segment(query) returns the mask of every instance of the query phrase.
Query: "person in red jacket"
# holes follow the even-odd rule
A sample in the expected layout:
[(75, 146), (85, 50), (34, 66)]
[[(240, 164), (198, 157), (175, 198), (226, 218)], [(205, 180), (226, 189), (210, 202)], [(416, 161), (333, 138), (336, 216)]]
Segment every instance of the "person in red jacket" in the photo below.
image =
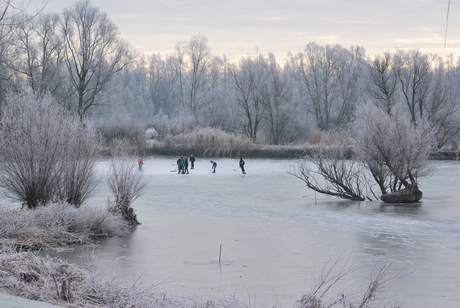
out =
[(139, 171), (142, 171), (142, 167), (144, 163), (143, 159), (140, 155), (138, 158)]

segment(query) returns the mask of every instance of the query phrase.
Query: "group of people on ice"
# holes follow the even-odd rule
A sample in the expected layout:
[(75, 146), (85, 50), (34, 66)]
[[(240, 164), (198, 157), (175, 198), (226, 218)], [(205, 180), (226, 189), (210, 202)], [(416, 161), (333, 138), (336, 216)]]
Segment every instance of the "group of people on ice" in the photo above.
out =
[[(195, 169), (194, 168), (195, 157), (191, 153), (189, 160), (188, 158), (183, 156), (179, 157), (176, 163), (177, 165), (177, 173), (180, 174), (189, 174), (189, 161), (191, 166), (190, 170), (191, 169)], [(243, 174), (246, 174), (245, 169), (244, 167), (245, 163), (242, 157), (240, 157), (239, 166)], [(210, 161), (211, 165), (211, 169), (210, 172), (215, 173), (216, 173), (217, 164), (218, 163), (212, 160)]]
[(183, 156), (179, 157), (176, 163), (177, 165), (177, 173), (180, 174), (189, 174), (189, 161), (190, 163), (190, 169), (194, 169), (194, 166), (195, 158), (192, 153), (189, 160), (188, 158)]
[[(179, 157), (176, 162), (177, 166), (177, 173), (180, 174), (189, 174), (189, 162), (190, 164), (190, 169), (194, 169), (195, 158), (193, 154), (191, 154), (189, 158), (182, 156)], [(243, 172), (241, 173), (246, 174), (245, 167), (244, 168), (245, 163), (242, 157), (240, 157), (239, 164), (239, 168)], [(217, 164), (218, 163), (212, 160), (209, 162), (212, 164), (210, 172), (215, 173), (216, 173)], [(144, 162), (143, 158), (139, 155), (138, 160), (139, 171), (142, 171), (142, 169)], [(238, 169), (234, 169), (235, 172)]]
[[(241, 169), (242, 173), (245, 174), (246, 174), (245, 169), (244, 167), (245, 163), (242, 157), (240, 157), (239, 165), (239, 169)], [(210, 162), (212, 165), (211, 169), (212, 173), (215, 173), (216, 171), (217, 163), (215, 161), (211, 160)], [(238, 169), (234, 169), (234, 171), (236, 170)]]

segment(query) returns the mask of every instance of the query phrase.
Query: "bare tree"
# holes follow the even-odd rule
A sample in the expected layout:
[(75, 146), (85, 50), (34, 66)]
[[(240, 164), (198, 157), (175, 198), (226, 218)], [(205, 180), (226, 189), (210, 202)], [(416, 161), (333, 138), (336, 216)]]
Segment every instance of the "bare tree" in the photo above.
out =
[(437, 147), (440, 148), (453, 139), (460, 131), (460, 125), (458, 124), (459, 106), (456, 96), (455, 64), (452, 57), (445, 60), (438, 56), (423, 54), (419, 50), (405, 51), (400, 51), (393, 55), (387, 53), (382, 57), (377, 57), (369, 67), (369, 76), (366, 87), (372, 101), (389, 113), (396, 105), (403, 105), (410, 115), (413, 123), (417, 125), (420, 120), (428, 120), (433, 126), (436, 131)]
[(360, 113), (353, 126), (356, 148), (361, 160), (368, 166), (381, 190), (382, 194), (386, 194), (388, 189), (392, 192), (400, 190), (402, 187), (412, 192), (417, 191), (419, 178), (429, 175), (429, 167), (428, 162), (430, 154), (435, 144), (433, 130), (430, 122), (421, 120), (416, 126), (411, 122), (410, 117), (405, 116), (401, 110), (393, 109), (390, 114), (374, 105), (367, 103), (362, 106)]
[[(17, 17), (22, 16), (29, 6), (31, 1), (17, 0), (0, 0), (0, 25), (15, 25), (19, 23)], [(43, 5), (41, 7), (37, 7), (37, 9), (34, 15), (29, 17), (32, 18), (38, 15), (42, 10), (45, 7), (46, 1), (43, 1)], [(27, 20), (29, 19), (24, 19)]]
[(290, 167), (288, 173), (305, 182), (308, 188), (320, 193), (344, 199), (356, 201), (364, 201), (371, 198), (368, 195), (369, 187), (366, 179), (362, 164), (354, 160), (351, 156), (350, 150), (343, 144), (330, 148), (312, 152), (307, 156), (298, 160), (295, 164)]
[(5, 188), (12, 199), (25, 203), (30, 208), (46, 205), (52, 201), (58, 201), (63, 200), (78, 206), (84, 202), (94, 187), (93, 172), (95, 141), (94, 134), (80, 124), (79, 120), (71, 115), (60, 106), (48, 95), (38, 98), (30, 88), (25, 88), (19, 93), (10, 93), (2, 110), (2, 116), (0, 122), (0, 131), (1, 163), (0, 185)]
[(26, 203), (29, 208), (34, 208), (41, 205), (45, 205), (53, 200), (60, 178), (60, 174), (57, 164), (63, 154), (65, 143), (65, 137), (59, 133), (67, 120), (62, 109), (55, 107), (50, 97), (46, 97), (38, 103), (32, 93), (26, 93), (18, 97), (12, 96), (7, 97), (7, 102), (4, 107), (1, 122), (1, 129), (0, 142), (2, 150), (2, 170), (0, 183), (7, 191), (11, 198)]
[(174, 71), (172, 67), (173, 58), (170, 58), (163, 60), (159, 54), (154, 54), (149, 57), (147, 73), (147, 90), (149, 101), (152, 105), (152, 114), (159, 114), (161, 113), (169, 116), (173, 115), (175, 110), (179, 108), (178, 104), (175, 102), (180, 102), (180, 99), (174, 99)]
[(61, 174), (61, 178), (58, 190), (58, 199), (66, 202), (77, 207), (83, 205), (92, 195), (99, 181), (95, 171), (96, 158), (100, 148), (99, 147), (102, 142), (101, 138), (96, 132), (94, 128), (90, 125), (84, 125), (79, 121), (74, 120), (68, 121), (67, 126), (61, 133), (65, 135), (67, 139), (63, 156), (58, 166)]
[(397, 104), (398, 84), (397, 72), (395, 66), (392, 56), (388, 51), (382, 56), (378, 56), (372, 61), (368, 67), (369, 78), (366, 84), (366, 89), (372, 100), (376, 102), (380, 107), (390, 113), (390, 110)]
[[(24, 12), (25, 12), (30, 2), (19, 0), (21, 1), (13, 0), (0, 0), (0, 108), (3, 103), (5, 91), (8, 87), (8, 85), (14, 78), (15, 73), (11, 71), (10, 64), (14, 58), (14, 54), (13, 49), (14, 41), (12, 36), (12, 32), (15, 28), (18, 25), (29, 20), (25, 16)], [(34, 15), (29, 18), (35, 17)]]
[(12, 59), (13, 51), (13, 41), (11, 33), (13, 27), (10, 25), (4, 25), (0, 24), (0, 108), (3, 104), (5, 99), (5, 92), (13, 80), (14, 72), (10, 68), (10, 64)]
[(245, 135), (255, 141), (259, 130), (259, 126), (262, 120), (265, 109), (263, 101), (263, 85), (265, 81), (267, 64), (264, 58), (259, 54), (257, 58), (253, 59), (249, 57), (243, 58), (239, 61), (238, 65), (234, 65), (229, 68), (229, 73), (231, 80), (231, 85), (237, 104), (240, 115), (240, 121)]
[[(411, 123), (410, 117), (406, 116), (399, 110), (393, 109), (390, 114), (370, 102), (361, 106), (359, 115), (353, 124), (352, 142), (335, 144), (332, 148), (324, 148), (310, 156), (300, 159), (288, 172), (305, 182), (309, 188), (321, 193), (345, 199), (360, 201), (378, 197), (372, 188), (376, 183), (382, 196), (392, 192), (403, 191), (420, 199), (422, 195), (418, 185), (419, 178), (430, 175), (430, 170), (428, 162), (430, 153), (434, 145), (433, 129), (428, 121), (420, 121), (417, 126)], [(352, 152), (346, 150), (353, 144)], [(316, 177), (320, 176), (322, 182)]]
[(364, 51), (361, 47), (355, 47), (348, 50), (338, 45), (322, 47), (315, 43), (310, 43), (305, 47), (304, 52), (292, 58), (293, 65), (297, 70), (301, 86), (304, 91), (308, 106), (308, 111), (313, 114), (317, 122), (319, 128), (327, 131), (344, 124), (348, 121), (353, 112), (354, 106), (358, 100), (359, 88), (361, 81), (362, 60)]
[(65, 48), (65, 61), (69, 75), (71, 88), (73, 89), (76, 96), (76, 110), (82, 122), (90, 108), (100, 104), (100, 95), (103, 91), (108, 90), (108, 86), (113, 76), (129, 63), (132, 61), (133, 57), (129, 50), (128, 45), (118, 38), (116, 26), (111, 22), (106, 13), (101, 12), (98, 8), (92, 6), (90, 0), (81, 0), (71, 8), (64, 11), (62, 22), (63, 39)]
[(262, 92), (264, 97), (263, 101), (265, 108), (264, 118), (268, 124), (268, 135), (272, 144), (280, 144), (288, 139), (287, 135), (289, 126), (292, 125), (298, 103), (294, 95), (292, 80), (286, 71), (279, 64), (273, 54), (269, 54), (268, 61), (267, 59), (268, 65), (267, 77)]
[(59, 14), (51, 13), (53, 14), (43, 14), (34, 19), (30, 19), (15, 26), (13, 33), (14, 58), (9, 64), (12, 69), (25, 77), (30, 86), (37, 95), (43, 95), (47, 92), (51, 92), (54, 96), (65, 100), (66, 96), (63, 90), (63, 86), (67, 78), (63, 73), (64, 69), (63, 60), (63, 44), (57, 33), (57, 29), (59, 21)]
[(219, 80), (220, 73), (219, 62), (212, 58), (209, 47), (207, 43), (207, 38), (203, 35), (199, 34), (191, 38), (190, 41), (179, 43), (176, 45), (177, 57), (175, 63), (175, 72), (178, 83), (183, 108), (193, 114), (193, 116), (197, 116), (199, 111), (208, 105), (213, 92), (216, 88)]
[(430, 73), (432, 63), (428, 55), (424, 55), (418, 50), (414, 50), (409, 52), (402, 51), (398, 51), (394, 58), (397, 71), (397, 75), (401, 88), (403, 101), (410, 113), (411, 121), (416, 125), (419, 118), (424, 118), (424, 114), (428, 104), (428, 101), (431, 88), (432, 76)]
[(437, 144), (437, 148), (441, 148), (448, 143), (453, 141), (460, 134), (460, 105), (458, 97), (458, 82), (455, 71), (456, 67), (452, 56), (446, 60), (436, 56), (433, 60), (432, 82), (431, 87), (431, 94), (429, 98), (425, 113), (425, 117), (434, 126)]
[(115, 154), (109, 168), (110, 168), (107, 177), (107, 183), (110, 191), (115, 200), (111, 206), (112, 210), (122, 215), (129, 223), (134, 225), (139, 223), (132, 207), (131, 206), (134, 201), (142, 194), (148, 182), (145, 178), (143, 172), (138, 171), (137, 166), (133, 165), (133, 159), (126, 154), (122, 149), (118, 149)]

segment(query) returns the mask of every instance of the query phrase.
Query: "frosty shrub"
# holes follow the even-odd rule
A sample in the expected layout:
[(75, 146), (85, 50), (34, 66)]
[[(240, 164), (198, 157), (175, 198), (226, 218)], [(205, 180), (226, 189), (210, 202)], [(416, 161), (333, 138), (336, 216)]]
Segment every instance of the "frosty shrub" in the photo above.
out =
[[(353, 124), (351, 137), (337, 140), (332, 145), (323, 147), (300, 159), (290, 168), (289, 173), (304, 181), (308, 187), (320, 193), (345, 199), (362, 201), (380, 198), (374, 190), (375, 185), (379, 188), (381, 195), (404, 189), (411, 193), (418, 191), (418, 178), (429, 175), (429, 155), (434, 146), (433, 129), (427, 122), (422, 120), (415, 126), (409, 118), (395, 108), (389, 114), (373, 104), (364, 104), (360, 110), (360, 114)], [(353, 153), (348, 153), (347, 148), (353, 147)], [(320, 182), (318, 178), (325, 181)]]
[(154, 128), (157, 133), (160, 140), (163, 140), (165, 137), (177, 135), (182, 132), (180, 123), (179, 118), (171, 118), (166, 115), (162, 114), (164, 113), (159, 113), (153, 117), (151, 126)]
[(353, 125), (353, 132), (356, 150), (360, 158), (368, 168), (383, 194), (396, 191), (403, 187), (409, 190), (418, 189), (418, 178), (429, 175), (429, 157), (431, 152), (435, 147), (434, 131), (430, 124), (422, 119), (414, 126), (409, 117), (396, 108), (389, 113), (368, 102), (362, 106), (360, 113)]
[(117, 114), (116, 116), (100, 121), (96, 124), (97, 129), (107, 142), (107, 146), (112, 150), (117, 148), (118, 144), (123, 143), (128, 145), (125, 149), (131, 148), (133, 152), (138, 153), (144, 151), (146, 147), (145, 134), (147, 127), (144, 123), (137, 121), (133, 121), (133, 119), (125, 114)]
[(153, 307), (153, 303), (161, 301), (167, 303), (167, 300), (163, 300), (164, 295), (153, 292), (151, 287), (146, 287), (136, 283), (132, 285), (125, 286), (115, 280), (107, 282), (98, 278), (98, 272), (85, 270), (61, 260), (52, 259), (48, 257), (41, 257), (32, 252), (25, 252), (15, 253), (10, 251), (0, 254), (0, 272), (0, 289), (14, 295), (34, 300), (38, 300), (68, 307)]
[(252, 140), (244, 136), (229, 133), (217, 128), (200, 128), (202, 129), (197, 129), (188, 133), (179, 135), (174, 137), (175, 143), (184, 146), (188, 146), (188, 148), (197, 150), (198, 151), (202, 151), (204, 156), (216, 156), (239, 155), (241, 151), (245, 151), (251, 149), (253, 144)]
[(339, 143), (345, 143), (351, 144), (348, 134), (346, 134), (342, 131), (335, 130), (333, 131), (325, 132), (327, 131), (315, 130), (311, 130), (308, 135), (308, 143), (311, 145), (328, 146), (332, 146)]
[(61, 173), (61, 180), (58, 189), (58, 199), (78, 207), (85, 203), (91, 196), (98, 183), (94, 168), (100, 144), (102, 144), (102, 140), (93, 127), (89, 125), (83, 127), (80, 122), (74, 120), (68, 122), (68, 129), (70, 134), (67, 140), (63, 157), (58, 166)]
[(143, 172), (138, 171), (137, 165), (132, 164), (133, 159), (120, 150), (117, 154), (115, 154), (110, 164), (109, 170), (106, 178), (109, 189), (114, 199), (110, 205), (111, 209), (122, 216), (131, 224), (138, 224), (137, 218), (131, 205), (143, 192), (148, 182), (144, 176)]
[(399, 278), (398, 276), (388, 276), (388, 271), (392, 263), (388, 262), (376, 265), (371, 273), (369, 280), (365, 285), (353, 287), (346, 283), (348, 279), (357, 269), (346, 264), (340, 264), (340, 258), (333, 263), (329, 262), (324, 267), (317, 278), (313, 277), (313, 284), (310, 292), (304, 294), (295, 307), (296, 308), (318, 308), (335, 307), (339, 308), (392, 307), (385, 304), (383, 299), (379, 299), (379, 293), (389, 286), (389, 284)]
[(369, 199), (368, 194), (370, 189), (368, 183), (365, 170), (360, 162), (354, 160), (348, 146), (342, 143), (338, 143), (330, 147), (322, 147), (317, 150), (311, 150), (309, 155), (298, 160), (289, 168), (288, 173), (298, 178), (306, 183), (307, 187), (320, 193), (344, 199), (356, 201), (362, 201)]
[(23, 202), (29, 208), (45, 205), (53, 201), (63, 200), (78, 207), (90, 196), (95, 184), (93, 170), (95, 157), (99, 140), (91, 128), (82, 126), (77, 118), (67, 112), (48, 95), (41, 98), (36, 97), (29, 88), (25, 88), (19, 93), (9, 93), (1, 110), (0, 129), (0, 157), (1, 163), (0, 185), (6, 189), (8, 196), (17, 201)]
[(106, 209), (98, 209), (86, 206), (83, 206), (78, 209), (67, 204), (63, 203), (54, 203), (44, 207), (39, 207), (32, 211), (16, 210), (6, 211), (2, 211), (0, 217), (0, 235), (2, 245), (10, 244), (14, 246), (30, 249), (61, 247), (70, 244), (92, 243), (95, 238), (126, 235), (128, 231), (127, 224), (121, 217), (113, 214)]

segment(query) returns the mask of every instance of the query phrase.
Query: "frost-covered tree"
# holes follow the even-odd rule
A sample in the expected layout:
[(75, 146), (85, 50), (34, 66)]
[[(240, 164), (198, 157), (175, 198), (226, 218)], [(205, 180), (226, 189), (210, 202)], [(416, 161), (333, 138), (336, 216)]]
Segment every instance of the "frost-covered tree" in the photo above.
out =
[(402, 96), (401, 94), (402, 100), (410, 114), (412, 123), (416, 124), (420, 118), (424, 118), (424, 114), (428, 104), (431, 90), (432, 75), (430, 74), (432, 62), (429, 55), (423, 54), (418, 50), (414, 50), (408, 52), (400, 50), (395, 54), (394, 59), (397, 72), (397, 76), (401, 88)]
[(80, 0), (72, 7), (64, 11), (62, 19), (62, 27), (65, 57), (65, 61), (70, 81), (70, 85), (75, 97), (76, 104), (75, 109), (82, 121), (92, 107), (99, 105), (101, 102), (101, 94), (108, 89), (109, 84), (115, 74), (132, 61), (133, 57), (129, 49), (127, 44), (118, 38), (117, 28), (109, 18), (106, 13), (101, 12), (98, 8), (92, 6), (90, 0)]
[[(319, 150), (315, 155), (300, 159), (289, 172), (307, 183), (308, 187), (318, 192), (346, 199), (357, 200), (371, 199), (375, 194), (373, 186), (377, 185), (382, 196), (403, 189), (410, 194), (419, 194), (418, 180), (422, 177), (429, 175), (429, 156), (435, 144), (434, 139), (433, 129), (428, 121), (421, 121), (415, 126), (411, 121), (410, 116), (397, 109), (392, 109), (390, 114), (371, 103), (367, 103), (360, 106), (360, 111), (353, 125), (349, 146), (353, 145), (353, 153), (347, 153), (343, 143)], [(321, 182), (316, 176), (322, 177)], [(346, 159), (350, 159), (347, 163)]]
[(0, 24), (0, 108), (3, 104), (5, 97), (4, 99), (5, 92), (9, 85), (13, 79), (13, 71), (9, 68), (9, 64), (11, 60), (12, 51), (12, 47), (11, 26), (5, 25)]
[(112, 160), (110, 164), (109, 170), (106, 178), (109, 189), (114, 199), (112, 204), (110, 205), (112, 210), (122, 216), (131, 224), (138, 224), (137, 218), (133, 208), (131, 206), (134, 201), (141, 196), (148, 182), (143, 173), (144, 172), (138, 171), (137, 166), (133, 165), (133, 161), (132, 157), (129, 157), (123, 149), (116, 149)]
[(383, 194), (396, 191), (404, 188), (410, 191), (418, 189), (418, 179), (429, 174), (428, 162), (430, 153), (435, 146), (434, 132), (430, 122), (421, 120), (416, 126), (411, 122), (411, 118), (398, 109), (392, 109), (390, 114), (374, 105), (367, 103), (360, 108), (360, 113), (353, 125), (354, 137), (357, 151), (361, 159), (371, 171)]
[(304, 100), (308, 108), (308, 112), (314, 116), (320, 129), (328, 131), (336, 127), (340, 127), (349, 121), (354, 111), (355, 104), (359, 101), (364, 51), (362, 47), (353, 47), (349, 50), (337, 45), (332, 46), (328, 45), (324, 47), (312, 42), (305, 47), (304, 51), (292, 58), (292, 62), (298, 73), (299, 82), (304, 94)]
[(265, 110), (263, 90), (267, 72), (267, 63), (263, 56), (259, 54), (254, 58), (250, 57), (242, 58), (238, 63), (231, 66), (229, 70), (231, 90), (236, 101), (239, 120), (238, 122), (242, 129), (243, 133), (254, 141), (256, 140), (258, 135)]
[(338, 144), (331, 148), (314, 151), (307, 157), (298, 160), (290, 169), (288, 173), (305, 182), (308, 188), (320, 193), (344, 199), (356, 201), (363, 201), (370, 197), (368, 196), (370, 191), (366, 175), (363, 171), (363, 165), (359, 162), (353, 159), (350, 160), (350, 153), (345, 144)]
[(398, 84), (397, 72), (395, 66), (392, 55), (387, 51), (383, 56), (377, 56), (369, 63), (367, 72), (369, 77), (365, 85), (365, 89), (369, 93), (371, 100), (375, 102), (380, 107), (390, 113), (391, 109), (397, 104)]
[(193, 116), (197, 116), (209, 103), (210, 98), (218, 83), (220, 74), (219, 66), (219, 62), (214, 59), (210, 53), (211, 49), (208, 45), (208, 39), (203, 35), (200, 34), (192, 37), (189, 41), (178, 43), (176, 47), (177, 55), (175, 70), (175, 74), (177, 78), (182, 105), (187, 112), (191, 112)]
[(175, 76), (173, 68), (174, 60), (171, 56), (164, 60), (159, 54), (152, 54), (148, 60), (148, 66), (146, 71), (147, 85), (147, 93), (151, 106), (152, 113), (156, 115), (159, 114), (164, 114), (171, 117), (180, 107), (180, 101), (177, 91), (174, 91), (175, 80)]
[(264, 97), (263, 102), (265, 109), (264, 118), (267, 124), (267, 130), (270, 142), (273, 144), (280, 144), (289, 141), (289, 126), (294, 124), (295, 115), (298, 102), (294, 94), (293, 87), (293, 81), (289, 75), (277, 61), (273, 54), (269, 54), (267, 61), (268, 66), (267, 75), (262, 92)]
[(63, 85), (66, 84), (66, 76), (64, 72), (63, 58), (64, 54), (62, 41), (58, 34), (59, 15), (55, 13), (41, 15), (34, 19), (23, 17), (27, 20), (21, 23), (14, 28), (13, 37), (14, 57), (10, 63), (11, 67), (24, 78), (37, 95), (43, 95), (49, 92), (54, 96), (64, 99), (66, 95)]
[(29, 208), (46, 205), (53, 201), (64, 201), (77, 206), (81, 205), (91, 193), (95, 184), (93, 170), (98, 139), (94, 132), (88, 126), (84, 127), (77, 117), (71, 115), (48, 95), (37, 97), (30, 88), (25, 88), (21, 93), (9, 93), (6, 98), (6, 102), (2, 108), (0, 122), (0, 158), (1, 162), (0, 185), (6, 189), (8, 195), (14, 200), (22, 202)]
[(62, 158), (58, 165), (60, 172), (60, 184), (58, 188), (58, 192), (57, 199), (78, 207), (84, 204), (92, 195), (94, 190), (98, 184), (98, 179), (95, 169), (96, 160), (98, 156), (99, 146), (103, 141), (95, 129), (95, 128), (88, 124), (84, 125), (73, 116), (68, 116), (69, 119), (66, 126), (63, 130), (68, 132), (65, 147)]

